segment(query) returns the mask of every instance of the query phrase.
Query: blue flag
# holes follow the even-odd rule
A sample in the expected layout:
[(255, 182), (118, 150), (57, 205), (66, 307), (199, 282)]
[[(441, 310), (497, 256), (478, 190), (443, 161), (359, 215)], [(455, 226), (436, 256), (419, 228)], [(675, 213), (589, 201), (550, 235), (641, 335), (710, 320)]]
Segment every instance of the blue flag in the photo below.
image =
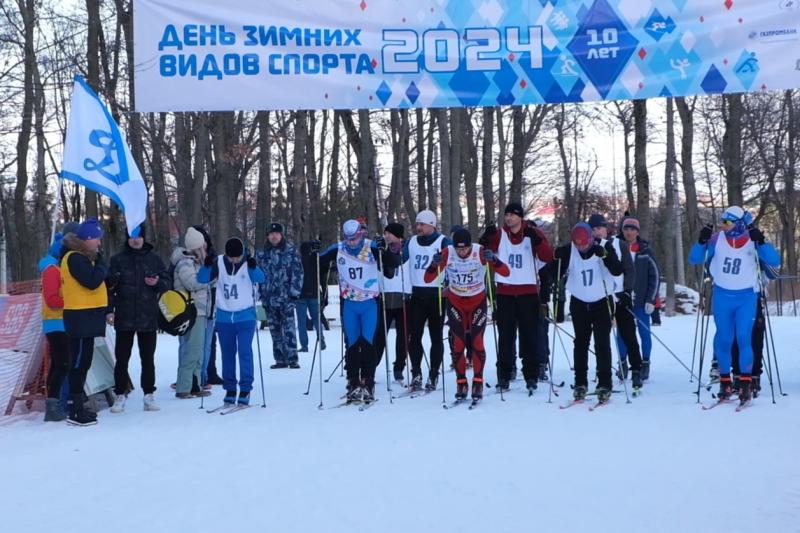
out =
[(71, 110), (67, 131), (61, 175), (65, 179), (76, 182), (100, 194), (110, 197), (124, 212), (129, 235), (137, 235), (139, 226), (146, 218), (147, 189), (123, 135), (107, 108), (81, 76), (75, 76)]

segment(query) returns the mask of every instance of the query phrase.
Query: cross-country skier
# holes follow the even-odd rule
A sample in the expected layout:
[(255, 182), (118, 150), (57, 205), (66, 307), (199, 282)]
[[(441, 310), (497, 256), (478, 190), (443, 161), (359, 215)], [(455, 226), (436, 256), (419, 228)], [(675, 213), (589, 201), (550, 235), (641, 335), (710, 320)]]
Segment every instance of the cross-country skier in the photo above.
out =
[(442, 306), (440, 306), (441, 288), (441, 280), (424, 281), (425, 272), (431, 263), (435, 253), (443, 251), (450, 243), (450, 239), (436, 231), (437, 217), (431, 210), (424, 210), (419, 212), (416, 218), (416, 234), (406, 242), (403, 252), (403, 261), (409, 260), (409, 264), (412, 292), (409, 308), (409, 353), (411, 361), (412, 380), (410, 386), (411, 390), (420, 390), (422, 386), (422, 376), (421, 365), (424, 351), (422, 341), (425, 325), (427, 321), (431, 345), (430, 352), (430, 369), (428, 379), (425, 385), (426, 390), (431, 391), (436, 389), (444, 351)]
[(751, 378), (753, 363), (752, 334), (760, 288), (759, 273), (760, 269), (759, 260), (767, 265), (775, 267), (780, 264), (780, 255), (771, 244), (766, 243), (763, 233), (755, 227), (747, 228), (753, 221), (752, 215), (739, 206), (731, 206), (722, 214), (722, 232), (713, 233), (713, 227), (708, 225), (701, 229), (697, 242), (693, 245), (689, 257), (690, 264), (702, 264), (709, 260), (709, 271), (713, 279), (712, 294), (712, 312), (718, 333), (714, 336), (714, 350), (717, 356), (720, 374), (720, 387), (718, 397), (722, 401), (730, 398), (732, 391), (731, 371), (732, 343), (735, 337), (739, 350), (740, 383), (739, 394), (740, 404), (746, 404), (751, 398)]
[(511, 269), (509, 275), (495, 274), (496, 290), (496, 318), (498, 329), (499, 356), (497, 361), (498, 387), (508, 390), (515, 364), (515, 342), (518, 332), (520, 347), (519, 354), (522, 361), (522, 373), (529, 391), (535, 390), (540, 373), (546, 371), (547, 360), (545, 356), (541, 361), (537, 344), (538, 321), (540, 308), (538, 262), (544, 264), (553, 260), (553, 250), (544, 233), (531, 222), (525, 222), (522, 205), (516, 201), (505, 206), (504, 225), (499, 231), (492, 224), (486, 228), (480, 241)]
[(496, 257), (492, 251), (478, 244), (473, 244), (469, 230), (459, 229), (453, 235), (453, 244), (440, 253), (434, 254), (432, 264), (426, 269), (425, 282), (433, 281), (445, 270), (449, 283), (447, 297), (450, 304), (447, 311), (449, 328), (453, 335), (453, 361), (457, 379), (456, 400), (466, 399), (469, 390), (467, 376), (467, 360), (465, 351), (469, 339), (473, 356), (473, 370), (472, 399), (477, 402), (483, 398), (483, 372), (486, 356), (483, 338), (487, 317), (487, 308), (485, 286), (487, 263), (491, 263), (496, 273), (507, 276), (511, 273), (509, 268)]
[(551, 264), (560, 280), (566, 274), (566, 288), (571, 295), (570, 308), (575, 334), (574, 347), (574, 360), (575, 382), (573, 394), (576, 401), (584, 400), (588, 387), (588, 347), (593, 333), (594, 337), (598, 383), (596, 391), (600, 403), (606, 402), (610, 398), (612, 387), (612, 360), (610, 342), (612, 322), (611, 311), (613, 304), (614, 277), (623, 274), (624, 270), (612, 244), (607, 241), (602, 246), (599, 239), (593, 239), (591, 227), (585, 223), (578, 223), (571, 231), (571, 243), (556, 248), (555, 259)]
[(331, 246), (320, 257), (320, 271), (323, 279), (334, 260), (339, 274), (340, 296), (342, 303), (342, 325), (346, 339), (345, 366), (347, 374), (347, 398), (349, 402), (362, 401), (368, 404), (374, 400), (375, 371), (377, 358), (373, 344), (377, 327), (380, 295), (379, 269), (390, 279), (401, 262), (397, 255), (386, 249), (386, 241), (382, 236), (374, 240), (365, 239), (364, 232), (357, 220), (348, 220), (342, 226), (344, 240)]
[(628, 358), (630, 361), (632, 384), (635, 389), (642, 387), (641, 368), (642, 359), (636, 334), (637, 326), (637, 321), (633, 311), (632, 295), (636, 276), (633, 258), (629, 250), (627, 241), (618, 237), (608, 237), (607, 221), (602, 214), (592, 214), (587, 221), (592, 229), (593, 237), (600, 240), (603, 246), (606, 241), (611, 243), (616, 255), (623, 265), (623, 274), (614, 278), (615, 317), (618, 335), (616, 339), (620, 355), (622, 368), (618, 370), (618, 378), (627, 379), (629, 366)]
[[(217, 308), (216, 325), (222, 356), (223, 386), (226, 392), (224, 400), (225, 404), (249, 405), (249, 398), (254, 378), (254, 369), (252, 344), (256, 328), (256, 304), (254, 284), (265, 284), (265, 275), (254, 257), (249, 256), (241, 239), (229, 238), (225, 245), (225, 255), (217, 257), (206, 256), (203, 267), (198, 271), (197, 280), (201, 283), (209, 283), (216, 280), (216, 302)], [(238, 352), (240, 372), (238, 382), (236, 376), (236, 362)], [(239, 393), (237, 401), (237, 384)]]

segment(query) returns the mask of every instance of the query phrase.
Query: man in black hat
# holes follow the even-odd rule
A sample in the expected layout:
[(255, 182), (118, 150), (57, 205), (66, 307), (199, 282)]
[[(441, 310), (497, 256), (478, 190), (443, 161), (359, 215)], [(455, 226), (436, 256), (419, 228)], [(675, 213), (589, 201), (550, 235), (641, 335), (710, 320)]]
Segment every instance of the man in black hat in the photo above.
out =
[(283, 224), (273, 221), (267, 227), (267, 240), (262, 251), (257, 254), (258, 263), (264, 271), (267, 279), (266, 284), (261, 284), (261, 298), (264, 305), (273, 342), (273, 354), (276, 362), (270, 368), (300, 368), (298, 360), (295, 315), (295, 301), (300, 297), (303, 284), (303, 268), (300, 256), (296, 247), (286, 240)]
[(108, 275), (109, 301), (107, 321), (114, 326), (116, 331), (115, 356), (116, 362), (114, 371), (116, 400), (111, 409), (111, 413), (123, 413), (127, 396), (132, 387), (128, 369), (134, 337), (137, 337), (142, 368), (141, 385), (144, 395), (144, 410), (155, 411), (159, 409), (152, 394), (156, 391), (154, 357), (156, 346), (158, 323), (158, 295), (169, 287), (169, 274), (165, 265), (151, 244), (145, 242), (145, 230), (142, 224), (136, 237), (129, 234), (121, 252), (111, 257)]
[(552, 260), (553, 250), (543, 232), (532, 222), (525, 221), (523, 207), (519, 202), (511, 202), (504, 209), (504, 226), (499, 230), (492, 223), (486, 227), (480, 242), (493, 252), (503, 264), (509, 265), (510, 273), (507, 277), (496, 272), (494, 278), (497, 285), (495, 318), (498, 326), (498, 387), (508, 389), (515, 366), (515, 342), (519, 333), (519, 354), (522, 361), (522, 370), (529, 392), (536, 390), (538, 381), (548, 362), (539, 360), (537, 345), (537, 324), (540, 311), (539, 288), (539, 269)]

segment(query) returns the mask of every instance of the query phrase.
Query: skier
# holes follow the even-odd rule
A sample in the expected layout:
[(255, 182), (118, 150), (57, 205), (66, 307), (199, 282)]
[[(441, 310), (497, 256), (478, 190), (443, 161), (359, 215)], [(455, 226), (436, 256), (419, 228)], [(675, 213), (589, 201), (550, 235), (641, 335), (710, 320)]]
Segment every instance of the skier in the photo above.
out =
[(116, 332), (115, 349), (116, 364), (114, 369), (116, 398), (111, 413), (123, 413), (127, 397), (132, 388), (128, 367), (132, 352), (134, 334), (137, 339), (142, 369), (140, 382), (144, 396), (144, 411), (156, 411), (160, 409), (154, 399), (156, 377), (154, 360), (157, 340), (158, 318), (158, 296), (169, 287), (170, 281), (166, 266), (150, 244), (145, 241), (145, 226), (140, 224), (139, 233), (135, 238), (129, 234), (121, 252), (111, 257), (108, 276), (109, 294), (109, 308), (106, 318), (108, 323), (114, 326)]
[(106, 325), (105, 317), (108, 305), (107, 288), (105, 284), (108, 268), (99, 250), (102, 243), (103, 231), (97, 219), (89, 218), (80, 224), (76, 234), (70, 233), (64, 236), (64, 253), (60, 265), (64, 306), (63, 317), (65, 330), (70, 339), (71, 365), (69, 376), (69, 385), (70, 391), (68, 423), (83, 426), (97, 424), (97, 415), (84, 408), (84, 388), (87, 374), (91, 366), (94, 352), (95, 337), (105, 337)]
[[(402, 382), (408, 352), (407, 321), (407, 300), (411, 294), (411, 287), (409, 262), (405, 261), (396, 271), (392, 278), (384, 278), (384, 284), (382, 289), (385, 308), (386, 326), (382, 324), (383, 316), (379, 312), (379, 324), (376, 331), (375, 346), (378, 364), (386, 346), (385, 333), (393, 324), (396, 332), (393, 369), (393, 376), (396, 381)], [(384, 230), (384, 238), (390, 251), (394, 253), (401, 254), (404, 240), (404, 227), (398, 223), (389, 223)]]
[(283, 224), (273, 221), (267, 228), (267, 240), (262, 251), (257, 254), (258, 262), (266, 276), (268, 282), (261, 287), (261, 298), (264, 304), (273, 345), (273, 355), (276, 362), (269, 368), (276, 369), (285, 368), (300, 369), (298, 360), (295, 315), (295, 301), (300, 298), (303, 285), (303, 268), (300, 256), (295, 246), (285, 239)]
[(722, 214), (722, 232), (713, 233), (713, 227), (708, 225), (701, 229), (698, 239), (690, 251), (689, 264), (702, 264), (709, 260), (709, 272), (713, 278), (712, 295), (712, 312), (718, 333), (714, 338), (714, 350), (717, 356), (720, 374), (719, 401), (728, 400), (732, 394), (731, 368), (732, 342), (735, 337), (739, 351), (740, 382), (739, 393), (740, 404), (744, 405), (752, 398), (751, 377), (753, 365), (752, 331), (755, 319), (760, 287), (759, 274), (759, 261), (776, 268), (780, 263), (780, 256), (771, 244), (766, 243), (763, 233), (755, 227), (748, 228), (753, 222), (752, 215), (740, 206), (731, 206)]
[(453, 335), (453, 362), (456, 372), (457, 387), (455, 396), (458, 401), (466, 399), (469, 389), (467, 377), (467, 360), (465, 352), (469, 338), (473, 355), (473, 378), (471, 395), (474, 402), (481, 401), (483, 394), (483, 372), (486, 356), (483, 338), (487, 317), (487, 309), (485, 285), (487, 263), (491, 263), (496, 273), (506, 276), (510, 274), (509, 268), (496, 257), (492, 251), (478, 244), (473, 244), (469, 230), (459, 229), (453, 235), (453, 244), (440, 253), (435, 253), (432, 262), (427, 268), (424, 279), (427, 283), (435, 280), (444, 270), (450, 283), (447, 297), (450, 304), (447, 311), (449, 328)]
[[(225, 242), (225, 256), (215, 257), (208, 255), (197, 275), (197, 280), (201, 283), (209, 283), (216, 279), (216, 303), (217, 307), (216, 324), (222, 355), (223, 385), (225, 392), (224, 404), (248, 405), (254, 377), (252, 341), (256, 331), (255, 284), (264, 284), (266, 280), (265, 275), (254, 257), (249, 256), (241, 239), (234, 237)], [(238, 351), (240, 372), (238, 383), (236, 377), (236, 361)], [(237, 383), (239, 392), (237, 401)]]
[(77, 231), (78, 223), (69, 221), (64, 227), (60, 233), (56, 233), (53, 241), (46, 255), (40, 260), (38, 265), (41, 276), (42, 290), (42, 324), (49, 348), (50, 364), (46, 382), (47, 386), (46, 411), (44, 421), (64, 421), (67, 417), (61, 402), (61, 394), (64, 382), (70, 370), (70, 352), (69, 339), (64, 330), (63, 314), (64, 302), (62, 294), (62, 282), (58, 259), (62, 248), (63, 235)]
[(608, 238), (608, 231), (607, 222), (604, 216), (600, 214), (592, 214), (587, 221), (592, 229), (593, 237), (600, 240), (601, 246), (610, 241), (616, 255), (623, 267), (623, 274), (614, 277), (615, 318), (617, 327), (617, 336), (616, 340), (621, 360), (621, 367), (617, 372), (618, 378), (622, 380), (627, 379), (629, 368), (628, 359), (630, 359), (632, 385), (635, 390), (642, 387), (641, 367), (642, 361), (638, 341), (636, 336), (637, 326), (636, 317), (632, 314), (633, 308), (632, 295), (636, 276), (633, 258), (629, 251), (628, 242), (618, 237)]
[(426, 391), (432, 391), (436, 389), (444, 351), (442, 307), (440, 305), (441, 291), (440, 280), (424, 281), (425, 273), (432, 260), (434, 254), (443, 250), (450, 244), (450, 239), (436, 231), (437, 221), (436, 215), (431, 210), (423, 210), (417, 214), (415, 226), (416, 234), (406, 242), (403, 251), (403, 261), (409, 261), (410, 277), (412, 289), (412, 294), (409, 307), (409, 352), (412, 369), (411, 390), (422, 390), (422, 376), (421, 365), (423, 357), (423, 350), (422, 338), (426, 322), (431, 343), (430, 352), (430, 367), (428, 379), (425, 385)]
[(391, 278), (394, 274), (394, 269), (400, 265), (399, 257), (386, 249), (386, 240), (381, 237), (371, 240), (365, 238), (364, 231), (357, 220), (347, 220), (342, 227), (344, 240), (329, 247), (320, 257), (320, 273), (326, 275), (331, 263), (335, 261), (339, 276), (340, 296), (342, 303), (342, 325), (346, 339), (345, 364), (347, 375), (347, 401), (370, 403), (374, 400), (376, 357), (374, 342), (378, 320), (378, 300), (380, 296), (379, 269), (383, 270), (385, 276)]
[(517, 202), (511, 202), (504, 209), (504, 225), (499, 232), (494, 225), (487, 226), (480, 242), (496, 254), (503, 263), (508, 265), (511, 273), (507, 276), (496, 273), (494, 278), (497, 284), (496, 296), (496, 318), (498, 329), (499, 354), (497, 363), (498, 387), (508, 390), (515, 364), (515, 342), (518, 333), (523, 376), (530, 392), (536, 390), (539, 377), (547, 372), (547, 360), (537, 348), (538, 326), (540, 307), (539, 294), (539, 264), (543, 265), (553, 260), (553, 250), (543, 232), (532, 222), (525, 221), (522, 205)]
[[(630, 253), (634, 261), (634, 278), (632, 310), (636, 316), (639, 336), (641, 340), (641, 378), (644, 382), (649, 379), (650, 371), (650, 361), (652, 348), (651, 319), (659, 292), (660, 278), (658, 268), (648, 242), (639, 236), (640, 228), (640, 222), (636, 217), (626, 216), (623, 220), (621, 229), (624, 239), (628, 245)], [(617, 343), (622, 349), (621, 354), (625, 353), (626, 345), (622, 343)]]
[(571, 243), (556, 248), (555, 259), (549, 266), (556, 271), (558, 280), (566, 275), (566, 289), (571, 293), (570, 308), (575, 334), (574, 347), (574, 360), (575, 382), (573, 394), (575, 402), (584, 401), (588, 387), (588, 349), (592, 333), (594, 337), (598, 383), (596, 391), (599, 403), (606, 403), (610, 398), (612, 387), (612, 360), (610, 343), (614, 282), (614, 276), (622, 275), (624, 270), (612, 244), (607, 240), (603, 246), (600, 239), (592, 239), (592, 228), (587, 223), (578, 223), (571, 231)]

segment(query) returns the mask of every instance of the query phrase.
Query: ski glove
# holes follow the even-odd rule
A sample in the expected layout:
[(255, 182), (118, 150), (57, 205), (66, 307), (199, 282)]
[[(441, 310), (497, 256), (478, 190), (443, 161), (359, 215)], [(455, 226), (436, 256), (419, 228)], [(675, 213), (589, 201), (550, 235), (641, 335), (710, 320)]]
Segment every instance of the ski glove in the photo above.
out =
[(497, 226), (493, 223), (491, 223), (486, 226), (478, 242), (485, 245), (489, 240), (495, 236), (497, 232)]
[(247, 259), (247, 263), (248, 269), (255, 269), (257, 266), (257, 262), (255, 258), (253, 257), (248, 257)]
[(630, 294), (623, 292), (618, 295), (618, 300), (617, 304), (620, 308), (627, 309), (631, 307), (631, 298)]
[(651, 315), (655, 310), (655, 306), (651, 303), (646, 303), (644, 307), (645, 312), (647, 315)]
[(606, 253), (606, 249), (602, 246), (598, 244), (594, 244), (590, 249), (591, 253), (602, 259), (603, 258), (605, 257)]
[(754, 227), (749, 230), (749, 234), (750, 238), (755, 244), (759, 245), (763, 245), (765, 242), (765, 237), (763, 233), (757, 228)]
[(490, 249), (486, 248), (483, 251), (483, 258), (484, 258), (486, 262), (494, 262), (496, 258), (494, 254)]
[(432, 266), (435, 266), (440, 264), (442, 260), (442, 256), (440, 252), (435, 252), (432, 257)]
[(321, 250), (322, 245), (320, 241), (318, 240), (312, 240), (310, 243), (310, 249), (312, 253), (319, 253)]
[(706, 224), (700, 231), (698, 239), (698, 243), (702, 245), (706, 245), (711, 238), (713, 229), (713, 226), (710, 224)]
[(374, 240), (375, 245), (378, 250), (385, 251), (387, 248), (387, 244), (385, 238), (381, 236), (377, 236)]

